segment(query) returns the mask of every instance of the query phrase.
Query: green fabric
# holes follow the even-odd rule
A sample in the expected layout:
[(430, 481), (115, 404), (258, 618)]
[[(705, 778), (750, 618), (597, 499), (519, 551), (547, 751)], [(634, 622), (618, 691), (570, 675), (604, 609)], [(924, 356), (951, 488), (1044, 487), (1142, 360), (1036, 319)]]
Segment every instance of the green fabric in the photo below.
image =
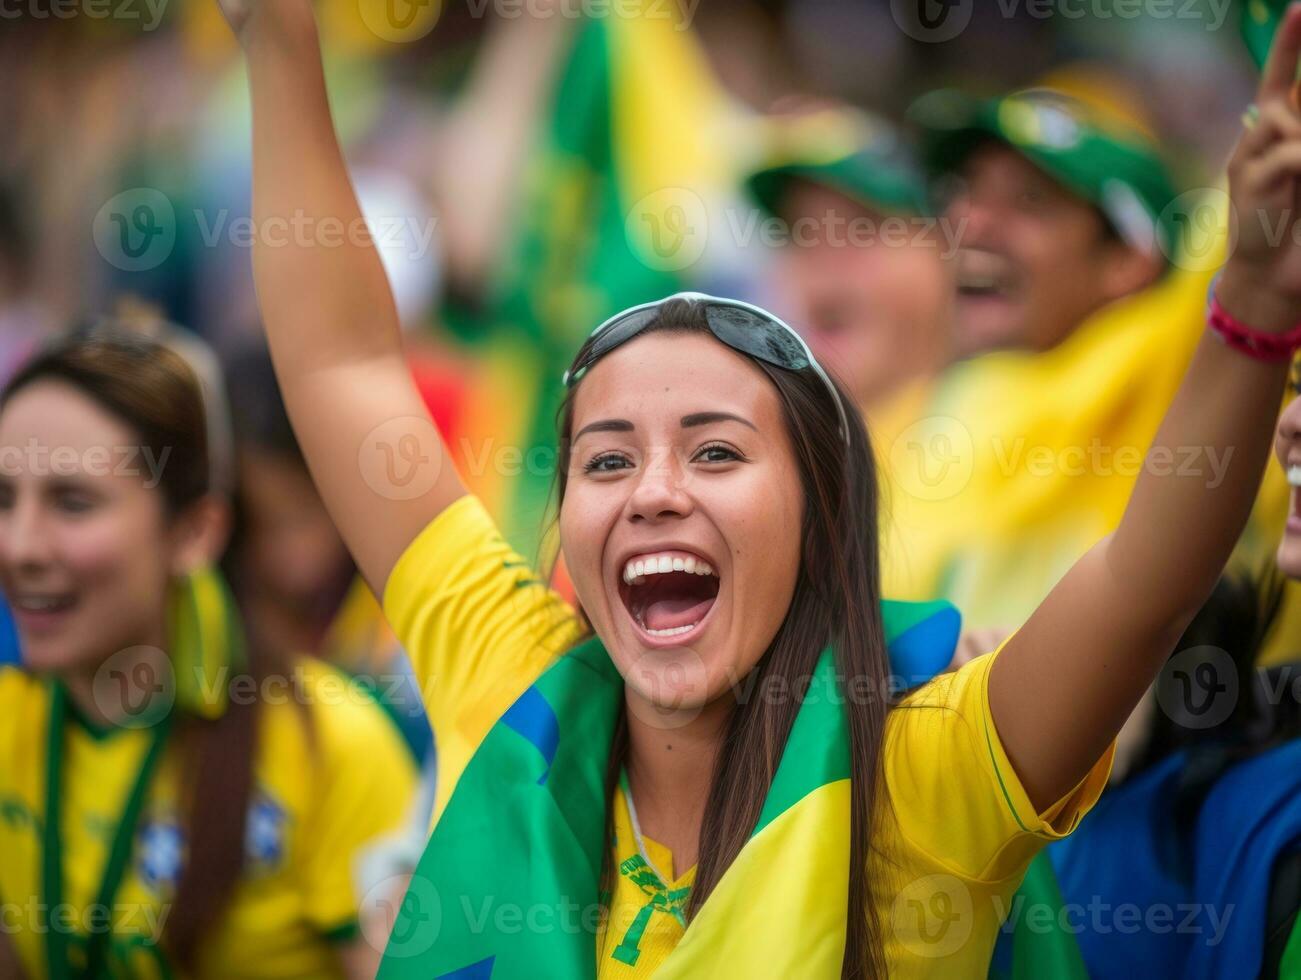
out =
[[(381, 980), (429, 980), (442, 977), (532, 977), (544, 963), (547, 975), (578, 979), (596, 976), (593, 927), (601, 906), (600, 877), (606, 853), (607, 775), (611, 742), (623, 703), (623, 681), (599, 640), (592, 638), (559, 659), (490, 731), (464, 772), (432, 836), (405, 897), (378, 975)], [(752, 838), (757, 836), (778, 816), (819, 787), (850, 777), (849, 728), (831, 649), (820, 656), (809, 691), (796, 717)], [(495, 928), (494, 910), (547, 910), (549, 928)], [(554, 718), (559, 736), (550, 759), (538, 747), (546, 738), (520, 734), (536, 730), (520, 717)], [(886, 603), (882, 604), (887, 642), (915, 617), (908, 604)]]
[(1284, 980), (1301, 980), (1301, 917), (1298, 918), (1286, 946), (1280, 962), (1278, 976)]
[(1241, 6), (1241, 31), (1248, 50), (1258, 68), (1263, 68), (1276, 31), (1287, 5), (1287, 0), (1246, 0)]
[[(1088, 973), (1075, 935), (1060, 928), (1061, 916), (1054, 914), (1052, 929), (1028, 928), (1027, 922), (1038, 921), (1036, 917), (1020, 915), (1013, 937), (1012, 980), (1037, 980), (1042, 977), (1057, 980), (1088, 980)], [(1022, 901), (1027, 908), (1047, 908), (1059, 913), (1062, 906), (1062, 898), (1053, 866), (1047, 852), (1041, 852), (1031, 864), (1014, 901)]]
[(1171, 176), (1156, 147), (1138, 133), (1118, 131), (1101, 125), (1084, 104), (1064, 94), (1047, 89), (1029, 89), (991, 100), (979, 100), (954, 90), (939, 90), (922, 97), (909, 109), (909, 116), (923, 129), (922, 153), (927, 166), (936, 173), (954, 172), (980, 143), (992, 139), (1006, 144), (1084, 200), (1098, 207), (1122, 238), (1139, 247), (1172, 259), (1179, 237), (1171, 202), (1177, 197)]

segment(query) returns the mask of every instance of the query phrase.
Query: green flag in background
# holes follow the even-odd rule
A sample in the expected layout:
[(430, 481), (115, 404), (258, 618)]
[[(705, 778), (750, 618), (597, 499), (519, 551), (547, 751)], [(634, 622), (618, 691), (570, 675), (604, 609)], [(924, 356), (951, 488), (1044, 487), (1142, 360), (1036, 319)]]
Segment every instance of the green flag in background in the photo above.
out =
[(479, 466), (466, 477), (494, 513), (508, 539), (525, 554), (535, 554), (553, 472), (556, 414), (563, 392), (561, 375), (588, 332), (606, 316), (624, 307), (669, 294), (696, 282), (709, 235), (706, 201), (716, 201), (733, 182), (723, 147), (727, 106), (688, 27), (669, 13), (676, 5), (645, 2), (637, 15), (593, 18), (580, 25), (518, 193), (511, 244), (491, 284), (487, 309), (470, 321), (450, 319), (486, 366), (485, 384), (472, 395), (463, 436), (480, 449), (490, 443), (516, 451), (510, 467)]

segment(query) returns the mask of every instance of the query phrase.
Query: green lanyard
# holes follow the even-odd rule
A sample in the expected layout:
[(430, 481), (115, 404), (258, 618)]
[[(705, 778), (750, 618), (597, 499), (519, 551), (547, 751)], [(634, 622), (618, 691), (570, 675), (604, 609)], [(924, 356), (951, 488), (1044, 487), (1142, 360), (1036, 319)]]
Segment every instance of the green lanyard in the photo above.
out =
[[(68, 958), (68, 934), (49, 921), (51, 912), (63, 906), (63, 872), (61, 838), (61, 803), (62, 759), (68, 696), (62, 685), (54, 682), (49, 718), (42, 866), (44, 904), (37, 905), (38, 925), (45, 930), (49, 980), (70, 980), (74, 977), (98, 978), (104, 975), (106, 954), (111, 927), (94, 930), (88, 938), (85, 967), (75, 975)], [(136, 828), (151, 779), (161, 757), (171, 717), (169, 712), (153, 728), (153, 736), (121, 815), (110, 847), (96, 900), (96, 908), (110, 909), (129, 860)]]

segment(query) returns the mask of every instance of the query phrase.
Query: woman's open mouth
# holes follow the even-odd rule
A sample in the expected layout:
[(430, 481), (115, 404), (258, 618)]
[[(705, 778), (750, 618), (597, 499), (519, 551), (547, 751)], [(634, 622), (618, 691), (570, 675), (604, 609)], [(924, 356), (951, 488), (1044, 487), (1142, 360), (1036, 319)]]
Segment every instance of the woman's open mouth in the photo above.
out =
[(673, 550), (647, 553), (634, 556), (624, 563), (618, 592), (630, 617), (651, 645), (660, 646), (684, 641), (700, 627), (716, 603), (720, 585), (718, 573), (707, 560), (690, 552)]

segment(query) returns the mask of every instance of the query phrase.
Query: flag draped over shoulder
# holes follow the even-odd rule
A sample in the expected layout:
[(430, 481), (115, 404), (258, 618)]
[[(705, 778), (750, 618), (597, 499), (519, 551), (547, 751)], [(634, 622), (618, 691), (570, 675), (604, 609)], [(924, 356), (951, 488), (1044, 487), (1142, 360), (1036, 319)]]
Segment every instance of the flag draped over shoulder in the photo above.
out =
[[(408, 888), (378, 976), (386, 980), (539, 976), (596, 977), (596, 935), (601, 913), (601, 873), (607, 849), (608, 765), (615, 724), (624, 699), (622, 679), (598, 639), (592, 639), (566, 654), (517, 700), (489, 733), (460, 778)], [(850, 748), (848, 719), (832, 650), (823, 651), (786, 743), (754, 831), (656, 976), (839, 976), (846, 928), (850, 816)], [(951, 654), (959, 629), (956, 611), (943, 602), (918, 606), (887, 602), (881, 607), (893, 663), (901, 657), (914, 665), (934, 660), (933, 651)]]
[(668, 295), (696, 281), (709, 237), (708, 208), (734, 181), (724, 142), (730, 110), (691, 32), (674, 16), (675, 6), (643, 1), (632, 15), (613, 14), (579, 24), (536, 144), (525, 166), (505, 259), (493, 275), (486, 307), (469, 316), (452, 310), (447, 322), (471, 347), (475, 368), (454, 447), (468, 483), (494, 514), (508, 539), (525, 553), (535, 553), (555, 460), (555, 417), (563, 392), (560, 378), (584, 338), (597, 323), (620, 308)]

